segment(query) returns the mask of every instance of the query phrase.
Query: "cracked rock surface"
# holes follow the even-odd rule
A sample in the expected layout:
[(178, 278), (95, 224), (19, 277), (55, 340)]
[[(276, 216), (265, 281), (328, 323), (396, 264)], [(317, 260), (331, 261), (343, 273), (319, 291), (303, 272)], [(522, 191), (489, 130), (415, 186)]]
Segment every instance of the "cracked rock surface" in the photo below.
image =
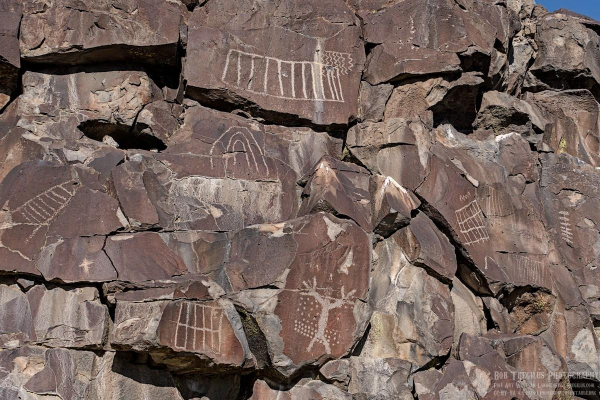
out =
[(528, 400), (599, 399), (600, 390), (600, 22), (564, 9), (551, 13), (531, 0), (96, 0), (3, 0), (0, 5), (0, 400), (305, 400), (309, 399)]

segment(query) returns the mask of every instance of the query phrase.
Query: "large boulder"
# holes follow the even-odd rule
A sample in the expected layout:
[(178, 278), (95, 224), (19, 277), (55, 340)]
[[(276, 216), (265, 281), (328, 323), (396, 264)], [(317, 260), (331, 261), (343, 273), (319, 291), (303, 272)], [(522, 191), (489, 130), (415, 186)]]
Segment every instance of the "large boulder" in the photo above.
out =
[(90, 3), (67, 0), (48, 2), (39, 2), (28, 0), (24, 2), (24, 12), (20, 33), (22, 57), (30, 62), (76, 64), (134, 60), (152, 64), (176, 65), (177, 61), (176, 57), (185, 6), (177, 1), (140, 0), (118, 1), (101, 0)]
[[(249, 0), (239, 1), (210, 2), (195, 10), (189, 22), (188, 54), (184, 73), (187, 84), (186, 95), (208, 104), (227, 102), (232, 105), (243, 105), (257, 114), (276, 121), (287, 121), (294, 119), (317, 125), (346, 124), (357, 116), (359, 86), (365, 55), (356, 18), (344, 1), (336, 0), (326, 3), (312, 0), (300, 7), (288, 0), (257, 4)], [(232, 8), (238, 12), (231, 14)]]

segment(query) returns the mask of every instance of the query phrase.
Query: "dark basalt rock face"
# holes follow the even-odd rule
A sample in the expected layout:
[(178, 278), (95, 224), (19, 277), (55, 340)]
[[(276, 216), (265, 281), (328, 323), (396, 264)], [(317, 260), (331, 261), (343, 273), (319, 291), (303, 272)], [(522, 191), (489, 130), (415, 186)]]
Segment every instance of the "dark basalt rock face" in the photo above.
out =
[(0, 5), (0, 399), (125, 400), (484, 399), (596, 399), (600, 385), (600, 106), (600, 22), (565, 10), (550, 13), (530, 0), (276, 0), (272, 1), (228, 0), (4, 0)]

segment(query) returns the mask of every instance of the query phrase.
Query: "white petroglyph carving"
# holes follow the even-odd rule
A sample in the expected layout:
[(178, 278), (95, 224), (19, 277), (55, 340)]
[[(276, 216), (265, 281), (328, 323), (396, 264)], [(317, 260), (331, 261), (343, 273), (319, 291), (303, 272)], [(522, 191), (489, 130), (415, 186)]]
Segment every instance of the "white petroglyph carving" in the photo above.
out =
[(458, 225), (460, 233), (463, 235), (463, 243), (466, 245), (470, 245), (475, 244), (489, 240), (489, 235), (485, 223), (483, 213), (477, 201), (475, 200), (455, 211)]
[(265, 182), (211, 178), (193, 176), (173, 181), (169, 190), (168, 203), (173, 205), (176, 223), (184, 223), (196, 221), (211, 217), (216, 220), (222, 216), (225, 211), (234, 215), (238, 218), (244, 215), (249, 218), (254, 215), (261, 216), (264, 221), (276, 221), (282, 216), (283, 210), (281, 195), (282, 187), (280, 182)]
[(342, 83), (342, 77), (348, 74), (352, 69), (353, 61), (350, 54), (331, 51), (324, 51), (319, 62), (315, 61), (291, 61), (238, 50), (230, 49), (227, 55), (222, 77), (224, 83), (249, 92), (281, 99), (340, 102), (344, 102)]
[(512, 204), (510, 197), (505, 193), (488, 186), (483, 188), (479, 202), (483, 212), (487, 218), (493, 221), (504, 221), (504, 223), (509, 225), (510, 229), (515, 229), (516, 225), (515, 209)]
[(568, 211), (559, 211), (559, 217), (561, 234), (561, 238), (567, 243), (571, 245), (573, 244), (573, 234), (572, 227)]
[(510, 257), (511, 261), (516, 268), (519, 275), (519, 279), (523, 282), (543, 284), (546, 280), (548, 272), (545, 267), (543, 263), (536, 261), (524, 256), (516, 255), (511, 255)]
[[(311, 351), (315, 344), (320, 343), (323, 345), (327, 353), (331, 353), (331, 346), (339, 344), (341, 339), (341, 331), (335, 328), (327, 329), (330, 313), (332, 310), (344, 307), (350, 307), (353, 296), (356, 291), (353, 290), (346, 294), (342, 285), (339, 298), (332, 297), (319, 293), (317, 286), (316, 276), (312, 282), (303, 282), (306, 291), (301, 293), (302, 298), (297, 308), (299, 318), (294, 321), (294, 330), (301, 335), (311, 339), (306, 351)], [(318, 315), (318, 319), (314, 319), (313, 315)]]
[[(262, 148), (248, 128), (244, 127), (231, 127), (224, 132), (212, 145), (209, 153), (211, 157), (211, 168), (215, 168), (213, 157), (218, 156), (222, 156), (225, 161), (225, 169), (228, 170), (231, 165), (236, 166), (240, 165), (247, 169), (261, 174), (260, 176), (269, 176), (269, 167)], [(219, 150), (223, 154), (216, 154)]]
[[(33, 231), (25, 241), (29, 241), (41, 228), (50, 224), (53, 220), (70, 202), (78, 188), (76, 181), (68, 181), (52, 187), (35, 196), (18, 207), (10, 211), (11, 219), (15, 225), (29, 225), (34, 227)], [(25, 222), (17, 222), (22, 219)]]
[(224, 315), (223, 310), (219, 307), (189, 302), (182, 302), (179, 307), (178, 318), (176, 325), (174, 347), (179, 350), (202, 352), (209, 351), (219, 355), (221, 351), (221, 339)]

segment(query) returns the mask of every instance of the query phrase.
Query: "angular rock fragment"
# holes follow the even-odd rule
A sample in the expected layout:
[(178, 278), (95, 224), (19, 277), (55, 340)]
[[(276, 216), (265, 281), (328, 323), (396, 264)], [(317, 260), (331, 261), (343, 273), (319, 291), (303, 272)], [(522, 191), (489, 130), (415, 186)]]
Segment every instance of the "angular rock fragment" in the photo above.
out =
[(431, 274), (439, 278), (440, 280), (448, 282), (453, 279), (456, 269), (456, 258), (455, 251), (448, 239), (425, 214), (419, 213), (416, 217), (412, 219), (409, 226), (399, 231), (391, 237), (394, 241), (402, 250), (408, 260), (411, 264), (425, 268)]
[(322, 211), (331, 213), (335, 215), (349, 217), (359, 224), (365, 230), (370, 230), (371, 224), (371, 205), (369, 189), (370, 176), (367, 170), (350, 163), (345, 163), (326, 156), (317, 163), (307, 182), (302, 194), (304, 198), (298, 212), (299, 216)]
[[(35, 259), (45, 245), (51, 245), (62, 238), (75, 238), (83, 236), (105, 235), (125, 227), (117, 200), (104, 192), (104, 188), (94, 182), (95, 172), (87, 168), (66, 166), (54, 163), (40, 161), (24, 163), (11, 171), (0, 186), (0, 204), (2, 204), (0, 232), (0, 254), (4, 254), (10, 262), (4, 266), (5, 271), (13, 271), (36, 274)], [(74, 275), (71, 270), (66, 275)], [(77, 256), (73, 261), (78, 261)]]
[(399, 184), (391, 177), (384, 177), (380, 175), (373, 175), (370, 182), (372, 203), (372, 219), (371, 223), (373, 231), (377, 234), (386, 237), (392, 234), (399, 229), (408, 224), (414, 211), (421, 203), (414, 194), (410, 192)]
[(164, 2), (153, 0), (137, 0), (122, 2), (103, 1), (90, 3), (80, 2), (75, 6), (70, 0), (60, 0), (47, 4), (28, 2), (24, 8), (23, 20), (21, 24), (20, 43), (22, 57), (31, 62), (75, 64), (133, 60), (151, 64), (175, 65), (177, 48), (179, 42), (180, 26), (185, 9), (182, 3), (172, 1)]
[(378, 123), (364, 123), (358, 124), (349, 130), (347, 137), (346, 144), (352, 156), (365, 166), (371, 171), (389, 177), (403, 187), (412, 190), (416, 189), (422, 182), (426, 174), (428, 162), (428, 149), (430, 145), (429, 134), (421, 121), (399, 118), (386, 117), (386, 121)]
[(491, 130), (496, 134), (506, 134), (512, 132), (516, 132), (526, 136), (531, 136), (543, 132), (546, 127), (547, 122), (544, 118), (540, 109), (528, 103), (501, 92), (486, 92), (483, 97), (480, 109), (474, 124), (477, 129), (486, 130)]
[(102, 348), (108, 316), (108, 309), (99, 302), (97, 289), (87, 288), (65, 290), (58, 288), (49, 290), (39, 284), (23, 294), (17, 286), (10, 286), (2, 285), (0, 288), (5, 316), (1, 328), (0, 341), (3, 348), (13, 348), (28, 344), (38, 344), (50, 347), (93, 348), (97, 349)]
[(352, 396), (331, 385), (318, 381), (311, 381), (299, 384), (295, 386), (290, 390), (285, 392), (273, 389), (264, 381), (257, 380), (253, 388), (253, 393), (249, 400), (277, 400), (281, 399), (292, 400), (296, 400), (318, 398), (326, 399), (328, 398), (346, 400), (351, 400)]
[[(154, 355), (155, 360), (176, 369), (190, 370), (199, 369), (206, 370), (209, 363), (223, 367), (242, 367), (250, 356), (238, 314), (231, 303), (211, 300), (205, 301), (140, 301), (117, 301), (114, 329), (111, 334), (111, 343), (118, 348), (149, 352)], [(175, 357), (172, 354), (185, 353)]]
[(22, 15), (22, 6), (20, 2), (13, 0), (6, 0), (0, 6), (0, 18), (3, 22), (0, 28), (0, 111), (6, 106), (17, 89), (19, 69), (21, 65), (20, 60), (19, 39), (18, 35), (20, 22)]
[[(288, 121), (292, 118), (318, 125), (345, 124), (356, 117), (358, 109), (357, 98), (364, 59), (364, 50), (360, 37), (360, 30), (353, 14), (345, 2), (338, 0), (327, 3), (312, 1), (304, 7), (297, 8), (286, 0), (258, 5), (250, 1), (238, 2), (209, 3), (195, 10), (189, 22), (188, 54), (184, 72), (187, 83), (186, 94), (205, 103), (226, 102), (233, 105), (246, 105), (252, 112), (277, 122)], [(237, 10), (236, 15), (228, 12), (233, 9)], [(208, 72), (203, 66), (209, 66)]]
[(560, 10), (554, 13), (547, 14), (538, 19), (535, 41), (539, 47), (535, 61), (530, 69), (530, 73), (541, 83), (536, 86), (560, 89), (589, 89), (598, 100), (600, 93), (600, 35), (589, 25), (594, 23), (590, 20), (577, 17)]
[(401, 247), (392, 236), (377, 245), (375, 251), (378, 257), (373, 278), (374, 289), (370, 293), (375, 309), (371, 322), (371, 329), (362, 353), (371, 357), (381, 358), (394, 357), (409, 361), (418, 368), (427, 364), (435, 358), (446, 356), (451, 349), (454, 324), (454, 308), (450, 299), (450, 291), (448, 287), (428, 274), (424, 269), (411, 265)]
[(551, 91), (545, 91), (538, 93), (527, 93), (526, 100), (534, 104), (545, 113), (549, 125), (544, 134), (543, 142), (552, 148), (557, 153), (565, 152), (580, 159), (593, 166), (600, 166), (600, 158), (598, 154), (600, 150), (600, 106), (597, 101), (588, 90), (566, 90), (561, 92)]

